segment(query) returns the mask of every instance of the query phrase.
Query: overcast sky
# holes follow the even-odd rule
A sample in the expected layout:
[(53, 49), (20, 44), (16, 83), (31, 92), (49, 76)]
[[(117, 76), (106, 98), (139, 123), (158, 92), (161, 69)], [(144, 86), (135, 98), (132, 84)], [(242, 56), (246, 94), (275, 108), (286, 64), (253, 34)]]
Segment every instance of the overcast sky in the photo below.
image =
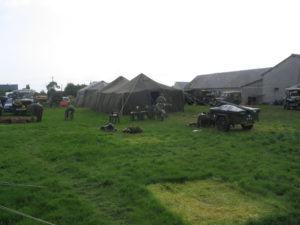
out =
[(130, 79), (142, 73), (163, 84), (173, 85), (175, 81), (191, 81), (196, 75), (221, 72), (268, 67), (275, 65), (293, 53), (300, 53), (300, 29), (299, 25), (300, 1), (285, 0), (281, 1), (252, 0), (158, 0), (26, 0), (0, 0), (0, 84), (19, 84), (19, 88), (23, 88), (27, 84), (37, 91), (44, 89), (53, 76), (55, 81), (64, 87), (69, 82), (76, 84), (88, 84), (92, 81), (98, 81), (102, 80), (109, 82), (121, 75)]

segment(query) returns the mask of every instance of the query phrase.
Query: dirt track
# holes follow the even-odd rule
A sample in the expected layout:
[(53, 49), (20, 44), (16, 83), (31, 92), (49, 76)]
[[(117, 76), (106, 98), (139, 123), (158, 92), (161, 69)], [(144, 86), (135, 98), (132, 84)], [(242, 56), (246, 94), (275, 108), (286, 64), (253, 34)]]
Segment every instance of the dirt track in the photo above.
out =
[(8, 124), (15, 123), (28, 123), (32, 122), (30, 117), (18, 116), (7, 116), (5, 117), (0, 117), (0, 123)]

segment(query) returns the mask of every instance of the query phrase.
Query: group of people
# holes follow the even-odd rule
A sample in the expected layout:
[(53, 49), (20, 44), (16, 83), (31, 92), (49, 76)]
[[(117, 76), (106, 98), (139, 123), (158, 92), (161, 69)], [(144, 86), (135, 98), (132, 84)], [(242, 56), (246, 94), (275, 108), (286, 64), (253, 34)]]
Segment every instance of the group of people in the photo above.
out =
[(138, 120), (143, 120), (145, 115), (150, 119), (154, 119), (155, 117), (163, 121), (166, 116), (167, 118), (166, 108), (167, 106), (171, 106), (171, 104), (167, 104), (166, 98), (162, 95), (160, 95), (156, 100), (156, 104), (154, 105), (146, 105), (144, 110), (142, 110), (140, 106), (136, 106), (135, 110), (131, 112), (131, 120), (134, 120), (134, 116), (136, 115)]
[[(159, 116), (162, 121), (167, 114), (166, 113), (165, 107), (169, 104), (166, 103), (166, 98), (162, 95), (161, 95), (157, 98), (156, 102), (157, 102), (154, 108), (154, 113)], [(32, 116), (31, 120), (34, 121), (34, 117), (37, 117), (36, 121), (38, 122), (42, 122), (43, 106), (39, 103), (34, 103), (28, 106), (28, 110), (30, 111)], [(69, 104), (66, 108), (65, 113), (65, 120), (68, 120), (70, 117), (70, 120), (73, 120), (75, 110), (74, 106)]]
[[(37, 117), (36, 121), (39, 122), (41, 122), (42, 121), (43, 107), (40, 103), (34, 103), (28, 106), (28, 110), (30, 111), (32, 116), (31, 120), (34, 121), (34, 117)], [(72, 121), (73, 119), (75, 110), (74, 106), (73, 106), (69, 104), (66, 108), (65, 113), (65, 120), (68, 120), (69, 117)]]

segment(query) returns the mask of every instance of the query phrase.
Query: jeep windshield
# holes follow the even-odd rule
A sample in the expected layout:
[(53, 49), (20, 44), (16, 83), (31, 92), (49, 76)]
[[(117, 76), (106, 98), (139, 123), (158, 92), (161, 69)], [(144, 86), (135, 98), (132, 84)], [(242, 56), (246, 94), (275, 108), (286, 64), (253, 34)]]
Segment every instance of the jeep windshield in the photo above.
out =
[(8, 98), (5, 104), (8, 104), (6, 105), (11, 104), (12, 104), (12, 98)]
[(24, 91), (17, 91), (19, 92), (14, 92), (13, 95), (13, 99), (33, 99), (34, 95), (34, 92)]

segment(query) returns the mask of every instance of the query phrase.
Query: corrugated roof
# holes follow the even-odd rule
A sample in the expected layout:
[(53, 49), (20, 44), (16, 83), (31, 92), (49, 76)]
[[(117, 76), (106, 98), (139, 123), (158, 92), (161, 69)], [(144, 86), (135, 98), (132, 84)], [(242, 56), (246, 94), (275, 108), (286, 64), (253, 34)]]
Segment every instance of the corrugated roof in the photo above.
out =
[(0, 83), (0, 90), (18, 90), (18, 84), (7, 84), (1, 85)]
[(293, 58), (297, 58), (300, 59), (300, 55), (298, 54), (291, 54), (291, 55), (282, 61), (277, 64), (273, 67), (270, 68), (261, 75), (264, 76), (273, 70), (278, 67), (285, 62), (289, 60), (289, 59), (295, 57)]
[(185, 87), (189, 82), (174, 82), (176, 83), (172, 86), (175, 88), (184, 89)]
[(193, 89), (211, 89), (234, 88), (240, 88), (240, 87), (252, 82), (260, 79), (262, 74), (270, 69), (271, 68), (263, 68), (259, 69), (255, 69), (238, 71), (228, 72), (218, 73), (203, 75), (199, 75), (192, 80), (184, 89), (186, 90)]

